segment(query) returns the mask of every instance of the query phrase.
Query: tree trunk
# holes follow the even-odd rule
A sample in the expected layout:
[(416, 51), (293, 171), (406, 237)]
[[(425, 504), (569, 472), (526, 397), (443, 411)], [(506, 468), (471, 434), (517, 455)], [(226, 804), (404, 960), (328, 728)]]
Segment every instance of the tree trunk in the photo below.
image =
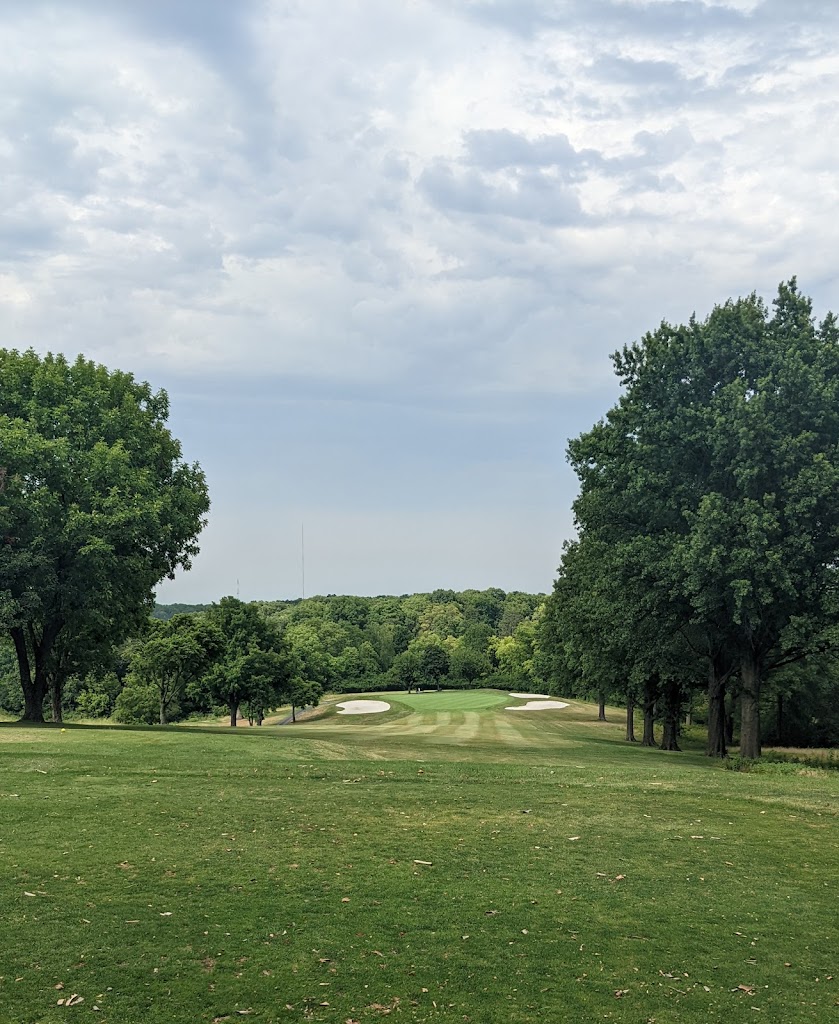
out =
[(161, 692), (159, 699), (159, 725), (164, 726), (168, 724), (167, 719), (167, 713), (166, 700), (163, 694)]
[(238, 709), (239, 706), (238, 701), (231, 701), (230, 706), (230, 727), (237, 727)]
[(643, 708), (644, 724), (642, 742), (642, 746), (652, 747), (656, 746), (654, 731), (654, 726), (658, 688), (658, 678), (654, 676), (646, 680), (644, 685)]
[(606, 722), (605, 703), (605, 696), (601, 694), (599, 695), (598, 712), (598, 721)]
[(760, 705), (761, 667), (759, 657), (749, 647), (741, 657), (740, 666), (742, 691), (741, 702), (740, 757), (754, 759), (761, 756), (760, 717)]
[(296, 705), (292, 704), (292, 723), (295, 724), (296, 722), (296, 717), (295, 706)]
[[(19, 676), (24, 697), (24, 714), (21, 720), (38, 723), (44, 723), (43, 704), (48, 688), (47, 668), (54, 643), (64, 625), (60, 618), (54, 618), (45, 624), (39, 641), (31, 623), (27, 624), (29, 645), (23, 627), (15, 627), (10, 630), (18, 662)], [(32, 663), (29, 656), (30, 646), (34, 663), (34, 677), (32, 673)]]
[(257, 715), (257, 726), (262, 726), (263, 724), (264, 719), (264, 715), (262, 711), (259, 711)]
[(60, 724), (63, 720), (63, 682), (59, 675), (54, 675), (50, 682), (50, 690), (52, 721)]
[(706, 752), (708, 757), (725, 758), (727, 754), (725, 722), (726, 714), (725, 706), (726, 688), (726, 678), (723, 674), (723, 669), (719, 657), (714, 657), (710, 660), (708, 680), (708, 734)]
[(776, 712), (777, 722), (776, 726), (777, 738), (778, 745), (784, 745), (785, 722), (784, 709), (784, 698), (782, 693), (778, 693), (776, 699)]
[(634, 730), (634, 714), (636, 702), (633, 695), (628, 694), (626, 700), (626, 732), (625, 739), (629, 742), (636, 742), (636, 738)]
[(44, 723), (43, 708), (43, 703), (47, 687), (45, 675), (42, 669), (39, 673), (36, 659), (36, 668), (34, 680), (32, 677), (30, 660), (23, 629), (18, 626), (11, 631), (18, 662), (19, 676), (24, 698), (24, 713), (21, 720), (31, 722)]
[(24, 713), (21, 720), (36, 723), (42, 723), (45, 721), (43, 713), (43, 704), (46, 690), (46, 686), (39, 686), (37, 680), (33, 683), (23, 683), (24, 703)]
[(663, 735), (660, 750), (679, 751), (678, 740), (679, 717), (681, 701), (681, 692), (679, 682), (670, 679), (666, 684), (664, 690), (664, 724)]
[(736, 700), (734, 696), (727, 695), (724, 706), (724, 720), (725, 736), (726, 742), (729, 746), (733, 745), (734, 739), (734, 710)]

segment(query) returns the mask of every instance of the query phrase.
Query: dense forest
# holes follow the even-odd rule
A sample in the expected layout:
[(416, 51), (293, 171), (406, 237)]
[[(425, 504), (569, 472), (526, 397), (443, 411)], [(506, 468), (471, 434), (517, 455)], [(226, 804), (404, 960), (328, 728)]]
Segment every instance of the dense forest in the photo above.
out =
[[(214, 605), (157, 605), (142, 632), (118, 646), (97, 670), (67, 678), (62, 694), (62, 715), (68, 718), (110, 718), (123, 723), (150, 724), (224, 715), (230, 712), (257, 721), (276, 705), (316, 705), (323, 694), (438, 688), (489, 687), (583, 699), (605, 705), (624, 705), (627, 710), (627, 739), (678, 749), (678, 736), (687, 724), (706, 726), (708, 718), (707, 680), (698, 657), (686, 657), (680, 665), (675, 687), (639, 685), (637, 674), (621, 672), (613, 661), (615, 638), (602, 637), (584, 658), (567, 656), (574, 637), (560, 585), (552, 596), (488, 589), (371, 597), (329, 595), (289, 601), (240, 602), (229, 597)], [(791, 745), (831, 745), (839, 743), (839, 662), (828, 654), (775, 672), (763, 695), (763, 737), (766, 742)], [(0, 708), (13, 715), (22, 713), (23, 704), (14, 651), (0, 644)], [(726, 695), (725, 722), (729, 743), (734, 740), (740, 721), (735, 679)], [(273, 650), (274, 665), (259, 665), (253, 648), (258, 644)], [(565, 614), (564, 643), (557, 643), (556, 628)], [(245, 647), (251, 660), (242, 662)], [(633, 725), (639, 715), (638, 736)]]
[[(217, 621), (220, 607), (246, 609), (276, 638), (275, 649), (286, 662), (285, 683), (277, 688), (276, 702), (294, 695), (288, 689), (294, 680), (300, 704), (313, 703), (322, 692), (356, 692), (421, 688), (493, 686), (522, 688), (545, 683), (534, 664), (538, 623), (545, 596), (491, 589), (381, 597), (327, 596), (302, 600), (244, 603), (230, 597), (213, 606), (157, 605), (145, 630), (116, 649), (108, 668), (68, 679), (62, 693), (65, 714), (113, 715), (120, 721), (176, 721), (193, 714), (210, 714), (229, 703), (204, 681), (224, 639), (235, 627)], [(7, 648), (0, 657), (0, 705), (13, 714), (22, 710), (22, 699), (13, 652)], [(240, 689), (244, 709), (261, 700), (263, 709), (273, 701), (270, 692), (253, 694), (251, 681), (243, 680)], [(183, 664), (177, 678), (165, 681), (162, 664), (176, 665), (180, 656)], [(200, 629), (202, 623), (221, 626), (222, 642)]]

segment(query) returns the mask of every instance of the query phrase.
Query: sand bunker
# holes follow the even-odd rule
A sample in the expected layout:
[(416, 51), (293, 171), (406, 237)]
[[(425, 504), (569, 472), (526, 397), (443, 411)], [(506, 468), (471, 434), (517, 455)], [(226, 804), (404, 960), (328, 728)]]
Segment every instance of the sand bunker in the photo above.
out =
[(551, 700), (539, 695), (509, 694), (514, 697), (534, 697), (538, 699), (533, 699), (522, 705), (518, 705), (505, 708), (505, 710), (529, 710), (527, 711), (542, 710), (561, 709), (570, 706), (565, 702)]
[(551, 698), (547, 695), (527, 693), (510, 692), (509, 696), (516, 698), (538, 700), (548, 700)]
[(350, 701), (338, 702), (337, 705), (341, 710), (336, 713), (341, 714), (362, 714), (381, 713), (390, 710), (391, 705), (387, 702), (376, 700), (352, 700)]

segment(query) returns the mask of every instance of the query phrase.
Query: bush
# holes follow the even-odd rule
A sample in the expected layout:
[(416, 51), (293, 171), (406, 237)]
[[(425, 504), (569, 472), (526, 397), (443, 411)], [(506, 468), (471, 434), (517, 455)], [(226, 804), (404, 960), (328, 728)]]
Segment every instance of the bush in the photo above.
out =
[(84, 689), (76, 696), (76, 710), (82, 717), (97, 718), (106, 717), (110, 709), (110, 701), (108, 695), (103, 692)]
[(125, 686), (118, 696), (115, 702), (113, 716), (116, 721), (126, 724), (155, 724), (159, 719), (159, 698), (156, 689), (152, 686), (133, 683)]
[(15, 676), (0, 676), (0, 707), (11, 714), (16, 715), (22, 714), (24, 709), (24, 705), (21, 686), (19, 681)]

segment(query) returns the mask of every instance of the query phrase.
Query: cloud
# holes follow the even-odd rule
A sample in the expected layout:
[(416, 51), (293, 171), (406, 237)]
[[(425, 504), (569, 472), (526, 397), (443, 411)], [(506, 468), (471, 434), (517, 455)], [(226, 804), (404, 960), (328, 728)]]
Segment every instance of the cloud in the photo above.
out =
[[(837, 305), (836, 230), (829, 211), (837, 201), (833, 139), (839, 126), (839, 8), (812, 0), (794, 7), (780, 0), (568, 0), (555, 4), (524, 0), (347, 4), (208, 1), (10, 0), (0, 12), (7, 57), (0, 70), (0, 134), (5, 200), (0, 221), (0, 323), (5, 344), (79, 352), (162, 383), (187, 381), (199, 391), (223, 380), (216, 407), (263, 384), (276, 396), (344, 396), (368, 426), (356, 445), (375, 453), (382, 394), (397, 406), (425, 410), (410, 429), (427, 438), (442, 409), (479, 404), (486, 418), (467, 451), (433, 438), (449, 492), (456, 486), (449, 458), (469, 466), (486, 447), (499, 450), (511, 428), (498, 411), (507, 408), (525, 437), (551, 436), (560, 466), (565, 430), (579, 430), (599, 416), (615, 393), (608, 354), (665, 318), (679, 321), (733, 294), (771, 290), (794, 272), (822, 310)], [(471, 480), (476, 498), (457, 530), (482, 506), (502, 533), (512, 507), (498, 506), (487, 475)], [(437, 491), (434, 471), (406, 433), (402, 441), (420, 490)], [(323, 438), (309, 452), (309, 468), (323, 463), (321, 484), (336, 465)], [(550, 401), (579, 410), (576, 419), (559, 425), (548, 411)], [(407, 480), (394, 475), (404, 505), (412, 496)], [(458, 553), (440, 537), (441, 559)], [(530, 406), (541, 409), (538, 423), (524, 419)], [(354, 463), (368, 483), (370, 463)], [(247, 402), (234, 413), (248, 422)], [(241, 461), (244, 439), (230, 457)]]

